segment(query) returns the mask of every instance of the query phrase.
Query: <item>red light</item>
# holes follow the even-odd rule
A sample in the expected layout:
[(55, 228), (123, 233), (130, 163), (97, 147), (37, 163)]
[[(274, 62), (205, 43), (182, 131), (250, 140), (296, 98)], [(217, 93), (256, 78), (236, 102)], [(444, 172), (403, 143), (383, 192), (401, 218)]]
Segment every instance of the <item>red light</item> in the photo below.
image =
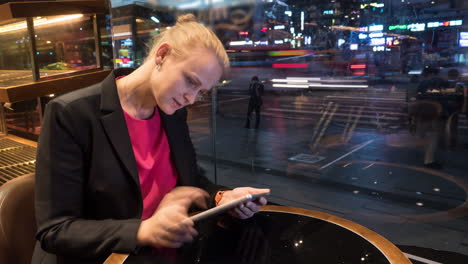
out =
[(451, 21), (444, 21), (443, 24), (444, 28), (446, 26), (449, 26), (450, 22)]
[(262, 27), (260, 31), (263, 32), (265, 32), (269, 29), (266, 27)]
[(278, 64), (272, 64), (272, 68), (308, 68), (309, 64), (307, 63), (282, 63)]
[(350, 69), (365, 69), (366, 67), (366, 65), (364, 64), (352, 64), (354, 65), (350, 65)]
[(365, 72), (359, 71), (355, 72), (353, 72), (353, 75), (365, 75)]
[(241, 31), (240, 30), (239, 35), (247, 35), (250, 34), (246, 31)]

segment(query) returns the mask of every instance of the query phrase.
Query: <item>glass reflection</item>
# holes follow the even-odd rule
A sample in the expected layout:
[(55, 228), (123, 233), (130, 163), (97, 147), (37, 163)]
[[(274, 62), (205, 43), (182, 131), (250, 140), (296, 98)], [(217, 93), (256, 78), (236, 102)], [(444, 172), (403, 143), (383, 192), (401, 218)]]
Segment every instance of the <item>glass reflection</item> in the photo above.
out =
[(131, 256), (123, 263), (127, 264), (136, 263), (240, 263), (244, 264), (281, 263), (309, 263), (314, 262), (327, 264), (346, 263), (368, 263), (379, 264), (390, 263), (380, 250), (363, 238), (347, 229), (331, 223), (310, 217), (285, 213), (267, 212), (262, 212), (249, 220), (241, 221), (226, 217), (219, 217), (214, 220), (202, 222), (198, 227), (200, 235), (192, 244), (188, 244), (177, 251), (168, 249), (142, 253), (137, 256)]
[(25, 20), (16, 20), (14, 21), (0, 24), (0, 87), (5, 87), (28, 83), (33, 81), (32, 67), (31, 64), (30, 43)]
[[(206, 97), (189, 109), (189, 126), (200, 164), (211, 172), (213, 152), (210, 124), (212, 102), (217, 105), (216, 120), (216, 161), (219, 183), (231, 187), (246, 185), (271, 188), (273, 195), (270, 199), (276, 203), (332, 212), (372, 228), (397, 244), (457, 252), (468, 255), (465, 236), (468, 219), (465, 212), (467, 192), (466, 170), (468, 88), (468, 57), (467, 1), (434, 1), (410, 0), (373, 1), (233, 0), (218, 1), (159, 1), (155, 4), (151, 2), (113, 1), (113, 12), (130, 18), (124, 22), (114, 21), (128, 35), (115, 37), (117, 49), (125, 49), (118, 56), (133, 64), (116, 64), (120, 66), (137, 66), (143, 55), (142, 43), (149, 41), (151, 35), (173, 24), (173, 17), (180, 13), (193, 12), (203, 22), (210, 25), (223, 42), (231, 60), (231, 70), (214, 103)], [(264, 85), (261, 109), (250, 114), (253, 121), (255, 113), (261, 116), (258, 127), (245, 128), (250, 99), (249, 86), (253, 75)], [(134, 46), (124, 45), (129, 38)], [(138, 8), (138, 12), (131, 13), (129, 8)], [(436, 239), (424, 239), (429, 235)]]
[(73, 72), (76, 71), (96, 68), (95, 45), (92, 15), (74, 14), (73, 15), (42, 17), (36, 17), (33, 19), (36, 42), (36, 53), (40, 75), (42, 77)]

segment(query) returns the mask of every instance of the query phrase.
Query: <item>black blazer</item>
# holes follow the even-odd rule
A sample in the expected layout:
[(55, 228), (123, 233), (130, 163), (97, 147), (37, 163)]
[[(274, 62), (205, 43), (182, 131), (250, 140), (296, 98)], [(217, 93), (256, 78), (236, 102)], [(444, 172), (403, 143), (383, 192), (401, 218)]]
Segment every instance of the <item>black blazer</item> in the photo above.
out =
[[(32, 263), (101, 263), (113, 252), (129, 253), (137, 249), (136, 236), (141, 220), (143, 204), (137, 168), (123, 112), (120, 103), (115, 82), (115, 77), (131, 73), (129, 69), (120, 69), (113, 71), (103, 82), (67, 94), (54, 99), (47, 105), (38, 144), (36, 167), (35, 205), (38, 230), (36, 235), (37, 241)], [(199, 175), (194, 151), (186, 121), (187, 109), (181, 109), (171, 116), (160, 112), (167, 135), (173, 161), (178, 173), (178, 185), (197, 186), (205, 189), (213, 195), (222, 187), (211, 184), (205, 177)]]

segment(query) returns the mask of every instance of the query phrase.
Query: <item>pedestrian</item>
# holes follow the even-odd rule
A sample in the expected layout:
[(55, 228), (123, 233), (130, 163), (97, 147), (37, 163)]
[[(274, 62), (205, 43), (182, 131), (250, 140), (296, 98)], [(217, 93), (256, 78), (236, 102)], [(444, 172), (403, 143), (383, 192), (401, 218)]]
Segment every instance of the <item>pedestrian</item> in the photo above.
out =
[[(145, 62), (137, 69), (116, 69), (101, 83), (66, 94), (51, 101), (47, 106), (38, 145), (36, 168), (35, 202), (37, 227), (37, 241), (32, 263), (102, 263), (112, 252), (133, 253), (142, 248), (177, 248), (193, 240), (197, 233), (193, 222), (188, 215), (189, 207), (194, 204), (202, 208), (220, 205), (249, 194), (260, 193), (268, 190), (243, 187), (231, 190), (211, 183), (205, 176), (201, 175), (196, 162), (195, 152), (188, 131), (186, 106), (193, 104), (198, 93), (210, 90), (218, 81), (230, 63), (222, 44), (213, 32), (195, 21), (195, 16), (188, 14), (179, 17), (176, 25), (158, 36)], [(265, 197), (255, 201), (242, 204), (230, 211), (231, 215), (241, 219), (250, 218), (266, 201)]]
[(247, 118), (245, 126), (245, 128), (250, 128), (251, 118), (252, 112), (255, 111), (256, 118), (255, 123), (255, 129), (258, 129), (260, 121), (260, 112), (262, 104), (263, 104), (262, 97), (264, 89), (264, 85), (260, 82), (258, 77), (257, 76), (253, 76), (250, 83), (249, 88), (249, 95), (250, 95), (247, 114)]

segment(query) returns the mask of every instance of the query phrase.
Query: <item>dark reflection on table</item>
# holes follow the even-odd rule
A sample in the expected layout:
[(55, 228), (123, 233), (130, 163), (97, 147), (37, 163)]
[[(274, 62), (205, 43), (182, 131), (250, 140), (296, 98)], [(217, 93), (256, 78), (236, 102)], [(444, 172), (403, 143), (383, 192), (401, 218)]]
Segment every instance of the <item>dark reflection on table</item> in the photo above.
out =
[(174, 251), (168, 250), (156, 255), (149, 254), (149, 250), (138, 255), (132, 255), (123, 263), (128, 264), (145, 264), (156, 263), (160, 264), (185, 263), (203, 263), (207, 264), (216, 263), (254, 263), (258, 264), (267, 263), (311, 263), (332, 264), (371, 263), (375, 264), (390, 263), (387, 259), (379, 250), (366, 240), (358, 235), (340, 226), (318, 219), (300, 215), (272, 212), (261, 212), (251, 219), (242, 221), (226, 217), (219, 217), (212, 220), (207, 220), (198, 224), (199, 238), (191, 244)]

